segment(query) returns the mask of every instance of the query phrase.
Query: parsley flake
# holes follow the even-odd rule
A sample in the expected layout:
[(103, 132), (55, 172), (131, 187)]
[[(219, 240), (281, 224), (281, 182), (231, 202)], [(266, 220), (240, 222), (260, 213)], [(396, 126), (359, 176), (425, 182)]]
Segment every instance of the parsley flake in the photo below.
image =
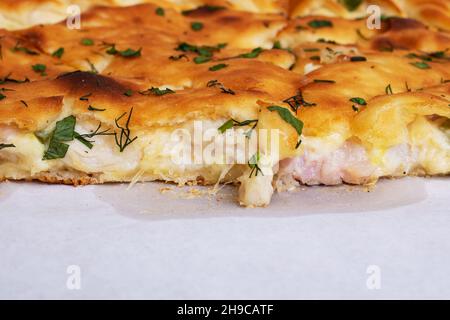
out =
[(425, 62), (421, 61), (419, 62), (415, 62), (409, 63), (412, 65), (420, 69), (424, 69), (423, 70), (427, 69), (431, 69), (431, 67)]
[(138, 92), (142, 95), (148, 95), (152, 94), (158, 96), (162, 96), (168, 94), (173, 94), (176, 92), (170, 89), (171, 88), (160, 89), (156, 87), (153, 87), (149, 89), (144, 91), (140, 91)]
[(194, 31), (198, 31), (202, 30), (204, 26), (203, 23), (199, 22), (192, 22), (191, 25), (191, 29)]
[(333, 23), (331, 21), (327, 20), (313, 20), (309, 22), (308, 21), (308, 26), (310, 26), (312, 28), (319, 29), (317, 28), (333, 27)]
[(46, 76), (47, 75), (46, 72), (46, 65), (42, 64), (34, 64), (36, 65), (32, 65), (32, 68), (34, 72), (38, 73), (42, 76)]
[(263, 51), (264, 50), (260, 47), (253, 49), (250, 53), (242, 54), (237, 57), (250, 59), (254, 58), (257, 58)]
[(85, 46), (93, 46), (94, 44), (94, 40), (93, 40), (89, 38), (84, 38), (82, 39), (81, 39), (80, 43)]
[(60, 59), (64, 53), (65, 49), (62, 47), (58, 48), (60, 49), (55, 50), (52, 54), (52, 56), (57, 58)]
[(209, 68), (210, 71), (214, 72), (222, 69), (228, 67), (228, 65), (226, 64), (218, 64), (216, 65), (215, 65)]
[(162, 7), (158, 7), (155, 11), (155, 13), (159, 16), (165, 16), (165, 11)]
[(267, 109), (272, 112), (277, 112), (282, 119), (293, 127), (296, 131), (299, 137), (299, 140), (296, 146), (297, 150), (301, 143), (301, 137), (304, 125), (303, 122), (298, 119), (286, 108), (278, 106), (271, 106)]
[(367, 106), (367, 103), (365, 99), (358, 97), (354, 97), (356, 98), (352, 98), (348, 101), (350, 101), (359, 105), (365, 106), (366, 104)]

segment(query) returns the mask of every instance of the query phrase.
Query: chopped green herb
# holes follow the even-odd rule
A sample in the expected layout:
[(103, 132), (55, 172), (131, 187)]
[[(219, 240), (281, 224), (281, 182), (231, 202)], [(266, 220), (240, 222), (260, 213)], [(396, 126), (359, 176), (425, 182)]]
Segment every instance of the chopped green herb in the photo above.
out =
[(82, 39), (81, 39), (80, 43), (85, 46), (93, 46), (94, 44), (94, 40), (93, 40), (89, 38), (84, 38)]
[(430, 69), (431, 67), (425, 62), (412, 62), (414, 63), (409, 63), (412, 65), (420, 69)]
[(279, 42), (278, 40), (274, 42), (273, 49), (283, 49), (280, 40)]
[[(126, 112), (119, 117), (115, 119), (115, 123), (117, 128), (120, 129), (120, 134), (115, 133), (115, 141), (118, 147), (120, 152), (123, 152), (129, 145), (135, 141), (138, 137), (131, 138), (131, 131), (129, 127), (130, 122), (132, 116), (133, 108), (131, 108), (129, 113)], [(128, 113), (128, 117), (125, 123), (125, 125), (121, 125), (119, 124), (120, 120), (126, 116)]]
[(333, 84), (337, 82), (333, 80), (328, 80), (314, 79), (314, 83), (326, 83)]
[(165, 16), (165, 11), (162, 7), (158, 7), (155, 11), (155, 13), (159, 16)]
[(433, 59), (450, 59), (450, 57), (448, 57), (445, 55), (446, 51), (436, 51), (438, 52), (426, 53), (424, 54), (410, 53), (404, 56), (411, 59), (418, 59), (429, 62), (433, 61)]
[(253, 131), (256, 127), (258, 123), (258, 120), (247, 120), (240, 122), (236, 120), (232, 119), (231, 119), (226, 122), (220, 127), (218, 129), (220, 133), (224, 133), (228, 130), (234, 127), (241, 127), (253, 125), (252, 128)]
[(366, 104), (367, 106), (367, 103), (365, 99), (357, 97), (353, 98), (349, 99), (351, 100), (348, 100), (359, 105), (365, 106)]
[(227, 46), (227, 44), (225, 43), (219, 44), (216, 46), (198, 46), (192, 45), (184, 42), (179, 44), (179, 45), (175, 50), (179, 51), (188, 52), (192, 52), (198, 54), (198, 55), (195, 59), (194, 57), (194, 62), (197, 64), (201, 64), (209, 61), (212, 60), (213, 54), (214, 52), (219, 51)]
[(0, 94), (0, 101), (6, 98), (6, 96), (1, 93)]
[(446, 56), (446, 52), (448, 51), (448, 49), (444, 51), (439, 51), (430, 53), (429, 56), (437, 59), (450, 59), (450, 57)]
[(92, 95), (92, 93), (88, 93), (90, 94), (87, 94), (79, 98), (80, 101), (88, 101), (90, 96)]
[(46, 71), (46, 65), (42, 64), (34, 64), (36, 65), (32, 65), (32, 68), (34, 72), (41, 74), (41, 76), (45, 76), (47, 75), (45, 71)]
[(48, 147), (43, 156), (43, 160), (50, 160), (64, 158), (66, 154), (69, 147), (65, 142), (73, 141), (74, 137), (74, 131), (76, 122), (76, 118), (73, 116), (69, 116), (57, 122), (54, 131), (50, 135), (50, 141)]
[(124, 94), (125, 96), (130, 97), (133, 95), (133, 90), (129, 89), (125, 91)]
[(337, 42), (332, 40), (328, 40), (321, 38), (316, 41), (319, 43), (324, 43), (333, 44), (337, 44)]
[(247, 59), (257, 58), (263, 51), (264, 50), (260, 47), (253, 49), (250, 53), (242, 54), (237, 57), (244, 58), (249, 58)]
[(51, 160), (64, 158), (68, 150), (69, 146), (69, 145), (52, 139), (49, 144), (48, 148), (45, 152), (42, 160)]
[(194, 31), (198, 31), (202, 30), (204, 26), (203, 23), (199, 22), (192, 22), (191, 25), (191, 29)]
[(407, 58), (412, 59), (420, 59), (422, 60), (431, 62), (432, 60), (433, 59), (429, 56), (425, 55), (421, 55), (414, 53), (410, 53), (404, 56)]
[(248, 166), (252, 169), (249, 178), (251, 178), (255, 174), (256, 177), (260, 174), (264, 175), (260, 167), (259, 168), (260, 155), (259, 151), (254, 155), (252, 156), (248, 162)]
[(81, 135), (76, 132), (74, 134), (74, 138), (76, 139), (83, 144), (88, 148), (91, 149), (93, 148), (93, 144), (92, 142), (87, 140), (84, 136)]
[(53, 52), (52, 55), (52, 56), (60, 59), (64, 53), (64, 51), (65, 51), (63, 47), (60, 47), (60, 48)]
[(189, 52), (194, 52), (198, 53), (198, 46), (193, 45), (183, 42), (184, 43), (180, 43), (179, 46), (174, 49), (178, 51)]
[(149, 89), (144, 91), (142, 91), (138, 92), (143, 95), (148, 95), (152, 94), (158, 96), (162, 96), (168, 94), (173, 94), (176, 92), (168, 88), (162, 89), (162, 90), (156, 87), (153, 87)]
[(208, 62), (212, 60), (212, 57), (204, 56), (197, 56), (199, 57), (195, 57), (193, 61), (197, 64), (202, 64)]
[(216, 87), (220, 88), (223, 93), (228, 94), (235, 95), (235, 92), (232, 90), (228, 88), (227, 88), (221, 83), (217, 80), (212, 80), (207, 83), (207, 87)]
[(215, 65), (209, 68), (209, 70), (214, 72), (222, 69), (228, 67), (228, 65), (226, 64), (218, 64), (216, 65)]
[(387, 95), (392, 95), (393, 93), (393, 91), (390, 83), (385, 89), (386, 96)]
[(14, 148), (17, 147), (13, 144), (10, 144), (0, 143), (0, 150), (7, 148)]
[(90, 72), (96, 74), (98, 74), (99, 73), (94, 64), (88, 59), (86, 59), (87, 62), (90, 68)]
[(91, 111), (97, 111), (101, 112), (106, 110), (107, 109), (102, 109), (96, 108), (90, 105), (89, 104), (88, 110)]
[(277, 112), (282, 119), (293, 127), (296, 131), (299, 136), (299, 141), (296, 146), (296, 149), (300, 146), (301, 142), (301, 137), (304, 125), (303, 122), (298, 119), (286, 108), (278, 106), (271, 106), (267, 109), (272, 112)]
[(354, 11), (362, 4), (363, 0), (339, 0), (340, 3), (345, 6), (348, 11)]
[(115, 55), (119, 52), (118, 51), (115, 46), (115, 44), (111, 44), (113, 45), (110, 45), (106, 51), (106, 53), (111, 55)]
[(215, 46), (200, 46), (192, 45), (188, 43), (184, 42), (183, 42), (178, 45), (178, 47), (174, 49), (178, 51), (189, 52), (193, 52), (199, 54), (199, 55), (212, 56), (214, 51), (219, 51), (227, 46), (227, 44), (225, 43), (221, 43)]
[(141, 56), (142, 47), (141, 49), (135, 50), (129, 48), (123, 51), (119, 51), (119, 54), (123, 57), (137, 57)]
[(14, 52), (21, 52), (25, 53), (29, 55), (39, 55), (39, 53), (38, 52), (22, 46), (20, 45), (20, 41), (18, 41), (15, 46), (11, 49)]
[(116, 133), (108, 132), (111, 130), (109, 129), (108, 129), (101, 131), (101, 122), (96, 129), (96, 130), (86, 134), (79, 134), (76, 132), (74, 132), (74, 138), (76, 139), (90, 149), (92, 149), (94, 141), (91, 141), (87, 139), (91, 139), (96, 136), (109, 136), (113, 135), (116, 136)]
[(350, 61), (353, 62), (363, 62), (367, 61), (367, 58), (362, 56), (354, 56), (350, 58)]
[(308, 22), (308, 26), (309, 26), (312, 28), (318, 28), (333, 27), (333, 23), (331, 21), (327, 20), (310, 20), (312, 21)]
[(301, 106), (306, 107), (311, 107), (316, 106), (316, 104), (307, 102), (304, 100), (302, 92), (300, 92), (296, 95), (291, 97), (284, 100), (283, 102), (288, 104), (295, 113), (296, 113)]
[(228, 130), (234, 127), (234, 120), (230, 119), (217, 129), (221, 133), (223, 133)]
[(82, 143), (90, 149), (93, 147), (93, 141), (89, 141), (85, 138), (91, 138), (98, 135), (116, 135), (116, 133), (108, 133), (109, 129), (100, 132), (101, 124), (98, 127), (94, 132), (87, 134), (80, 134), (75, 131), (76, 119), (74, 116), (69, 116), (57, 122), (55, 128), (52, 132), (48, 133), (40, 131), (35, 133), (35, 135), (41, 142), (45, 144), (48, 142), (48, 147), (43, 156), (43, 160), (51, 160), (64, 158), (69, 148), (67, 142), (71, 142), (75, 139)]
[(137, 50), (136, 50), (129, 48), (125, 50), (121, 51), (117, 50), (115, 46), (115, 44), (111, 44), (106, 52), (111, 55), (119, 55), (125, 58), (130, 58), (139, 57), (141, 56), (142, 48), (140, 48)]
[(316, 61), (320, 61), (321, 59), (321, 57), (319, 56), (312, 56), (311, 55), (310, 60)]

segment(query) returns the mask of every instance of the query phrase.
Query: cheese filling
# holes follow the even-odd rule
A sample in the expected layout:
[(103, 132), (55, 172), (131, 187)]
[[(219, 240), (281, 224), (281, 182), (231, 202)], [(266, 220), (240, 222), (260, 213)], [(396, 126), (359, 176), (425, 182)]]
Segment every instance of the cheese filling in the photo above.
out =
[[(183, 184), (199, 181), (206, 184), (215, 184), (224, 170), (234, 165), (244, 169), (237, 170), (238, 174), (245, 170), (249, 158), (247, 154), (248, 145), (237, 143), (237, 139), (245, 142), (247, 130), (235, 131), (237, 138), (228, 133), (222, 134), (217, 130), (227, 119), (215, 121), (201, 121), (202, 133), (200, 137), (195, 138), (195, 122), (189, 122), (175, 129), (171, 127), (154, 128), (145, 132), (131, 132), (139, 138), (120, 152), (113, 135), (99, 135), (86, 139), (92, 142), (93, 146), (90, 150), (86, 145), (75, 139), (67, 143), (69, 147), (67, 152), (63, 158), (52, 160), (42, 160), (47, 146), (32, 133), (26, 133), (10, 126), (0, 126), (0, 142), (4, 144), (12, 144), (16, 147), (0, 149), (0, 174), (2, 178), (18, 180), (32, 178), (40, 174), (67, 171), (77, 174), (95, 174), (98, 178), (98, 182), (119, 182), (130, 181), (139, 173), (142, 181), (162, 180)], [(75, 128), (75, 132), (84, 133), (94, 132), (97, 127), (98, 123), (87, 121), (78, 121)], [(227, 175), (227, 179), (236, 179)], [(183, 135), (188, 136), (184, 140)]]
[[(46, 147), (33, 133), (25, 133), (8, 125), (0, 127), (1, 143), (6, 144), (13, 144), (15, 148), (5, 148), (0, 151), (0, 172), (3, 179), (28, 179), (43, 173), (68, 172), (96, 175), (99, 182), (130, 182), (138, 173), (141, 181), (164, 180), (182, 184), (199, 181), (209, 185), (217, 183), (223, 176), (224, 170), (230, 170), (226, 180), (240, 183), (239, 199), (241, 204), (247, 206), (267, 206), (275, 189), (282, 191), (296, 186), (300, 183), (308, 185), (335, 185), (343, 183), (358, 184), (369, 184), (382, 177), (396, 177), (408, 175), (450, 174), (450, 131), (449, 120), (442, 118), (418, 117), (409, 127), (409, 140), (384, 150), (376, 149), (368, 150), (356, 138), (345, 139), (339, 134), (321, 138), (311, 137), (304, 137), (301, 156), (282, 160), (278, 163), (262, 152), (258, 170), (248, 164), (248, 157), (244, 156), (245, 164), (237, 160), (248, 152), (233, 145), (234, 152), (226, 153), (230, 157), (223, 163), (219, 161), (188, 161), (181, 164), (174, 160), (174, 150), (181, 147), (186, 148), (194, 155), (200, 148), (203, 152), (208, 146), (207, 140), (195, 143), (187, 139), (184, 146), (179, 139), (174, 139), (174, 128), (157, 128), (144, 133), (137, 132), (138, 139), (121, 152), (117, 147), (113, 136), (95, 136), (94, 146), (91, 150), (77, 140), (72, 141), (64, 158), (56, 160), (42, 160)], [(218, 121), (202, 121), (204, 128), (213, 130), (212, 138), (222, 135), (217, 129), (225, 120)], [(95, 128), (96, 124), (85, 121), (77, 124), (76, 132), (92, 132)], [(190, 122), (178, 128), (189, 134), (194, 135), (194, 124)]]

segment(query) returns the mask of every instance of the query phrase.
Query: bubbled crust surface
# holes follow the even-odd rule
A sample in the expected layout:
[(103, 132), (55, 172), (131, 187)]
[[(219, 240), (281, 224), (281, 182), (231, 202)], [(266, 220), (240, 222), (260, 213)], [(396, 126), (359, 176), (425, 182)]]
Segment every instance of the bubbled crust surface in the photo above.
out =
[[(411, 65), (412, 60), (404, 56), (413, 53), (444, 51), (450, 47), (449, 33), (434, 30), (413, 19), (393, 18), (384, 20), (380, 30), (368, 30), (364, 19), (351, 20), (338, 17), (311, 16), (289, 20), (280, 14), (254, 13), (223, 8), (238, 5), (231, 3), (192, 1), (151, 3), (120, 8), (125, 2), (105, 0), (101, 1), (77, 2), (84, 8), (101, 4), (82, 13), (82, 30), (69, 30), (64, 22), (50, 25), (40, 25), (17, 31), (0, 31), (2, 50), (0, 69), (4, 81), (5, 97), (1, 102), (1, 123), (13, 124), (31, 131), (41, 129), (58, 117), (65, 107), (78, 117), (94, 119), (113, 125), (116, 118), (133, 107), (135, 111), (132, 126), (143, 130), (156, 126), (171, 126), (193, 119), (217, 119), (227, 117), (245, 119), (256, 117), (262, 102), (282, 104), (283, 100), (303, 90), (307, 100), (321, 101), (314, 110), (300, 111), (309, 125), (306, 131), (328, 131), (331, 126), (323, 126), (320, 119), (334, 117), (348, 122), (354, 115), (347, 105), (349, 86), (362, 91), (359, 95), (369, 98), (382, 94), (387, 84), (397, 87), (423, 88), (438, 85), (442, 79), (449, 79), (448, 58), (431, 61), (431, 70), (422, 70)], [(341, 44), (354, 47), (369, 60), (353, 64), (346, 60), (326, 66), (303, 79), (303, 68), (310, 60), (313, 53), (303, 54), (304, 48), (330, 49)], [(203, 64), (193, 63), (196, 53), (176, 51), (180, 43), (213, 46), (226, 42), (226, 47), (216, 51), (211, 61)], [(130, 48), (141, 50), (141, 57), (126, 58), (106, 53), (112, 43), (119, 50)], [(161, 96), (137, 94), (151, 87), (171, 87), (177, 93)], [(62, 0), (47, 1), (21, 0), (18, 6), (26, 8), (35, 5), (66, 5)], [(253, 59), (237, 58), (257, 47), (268, 49)], [(236, 94), (224, 94), (218, 86), (206, 87), (211, 80), (216, 80)], [(250, 1), (253, 6), (267, 13), (267, 1)], [(312, 2), (298, 1), (290, 6), (314, 9)], [(334, 85), (310, 82), (312, 77), (337, 81)], [(313, 28), (311, 22), (327, 20), (332, 26)], [(30, 66), (43, 63), (46, 67), (45, 74), (35, 72)], [(277, 39), (283, 47), (290, 47), (292, 51), (276, 49), (270, 50)], [(208, 69), (220, 63), (227, 64), (226, 68), (213, 72)], [(192, 22), (202, 22), (203, 28), (198, 32), (191, 28)], [(64, 54), (59, 58), (51, 56), (59, 48), (64, 48)], [(218, 6), (220, 10), (211, 10), (212, 7), (194, 7), (205, 3)], [(87, 111), (88, 105), (107, 110), (103, 112)], [(81, 41), (86, 38), (94, 40), (92, 46), (81, 45)], [(36, 54), (13, 50), (17, 46), (26, 48)], [(286, 7), (286, 2), (271, 2), (272, 6)], [(161, 5), (165, 6), (163, 16), (156, 14)], [(1, 6), (11, 8), (12, 2), (4, 1)], [(89, 100), (80, 101), (88, 93)], [(124, 94), (130, 90), (134, 93), (130, 96)], [(251, 6), (243, 1), (240, 6)]]
[(311, 15), (321, 15), (331, 17), (340, 17), (349, 19), (363, 17), (367, 15), (367, 10), (370, 5), (376, 5), (380, 7), (382, 13), (386, 16), (394, 16), (415, 19), (421, 21), (425, 24), (437, 29), (450, 30), (450, 2), (447, 0), (380, 0), (362, 1), (360, 6), (352, 10), (348, 10), (343, 3), (346, 1), (332, 0), (291, 0), (291, 5), (290, 12), (292, 17), (297, 17)]
[(38, 24), (46, 24), (55, 23), (63, 20), (67, 17), (68, 13), (74, 13), (74, 10), (80, 10), (84, 12), (96, 6), (120, 7), (141, 4), (152, 4), (161, 6), (165, 8), (171, 8), (180, 12), (184, 10), (191, 10), (201, 6), (222, 7), (237, 10), (258, 13), (264, 13), (279, 14), (287, 16), (289, 11), (289, 0), (16, 0), (2, 0), (0, 3), (0, 28), (15, 29), (19, 29)]
[[(294, 55), (284, 50), (266, 50), (253, 59), (241, 58), (237, 56), (250, 52), (257, 47), (271, 48), (277, 33), (287, 24), (280, 15), (260, 14), (229, 10), (210, 11), (202, 8), (184, 14), (169, 8), (165, 8), (165, 16), (159, 16), (153, 3), (124, 8), (114, 7), (96, 7), (83, 14), (83, 28), (79, 30), (69, 30), (64, 23), (34, 27), (13, 32), (3, 31), (1, 40), (4, 56), (0, 63), (0, 71), (4, 79), (14, 79), (4, 83), (6, 98), (0, 102), (3, 107), (0, 122), (15, 123), (20, 127), (32, 131), (38, 130), (56, 118), (63, 110), (63, 106), (70, 108), (72, 114), (85, 118), (91, 118), (113, 125), (116, 118), (134, 107), (134, 117), (130, 127), (143, 129), (155, 126), (170, 126), (192, 119), (213, 119), (233, 116), (245, 119), (258, 113), (258, 100), (279, 101), (296, 92), (302, 77), (287, 70), (295, 62)], [(201, 64), (193, 63), (196, 53), (175, 50), (182, 43), (213, 46), (226, 42), (226, 47), (215, 52), (212, 61)], [(108, 45), (114, 43), (118, 50), (141, 49), (141, 56), (128, 58), (107, 54)], [(177, 93), (162, 96), (138, 94), (152, 87), (173, 88)], [(206, 87), (211, 80), (216, 80), (236, 94), (225, 94), (218, 86)], [(35, 72), (30, 66), (43, 63), (46, 67), (45, 74)], [(203, 23), (203, 30), (193, 31), (190, 24), (195, 21)], [(214, 72), (208, 69), (223, 62), (228, 67)], [(61, 47), (65, 50), (61, 58), (52, 57), (52, 53)], [(80, 43), (85, 38), (93, 39), (95, 45), (85, 46)], [(31, 50), (37, 54), (11, 50), (17, 46)], [(107, 110), (103, 112), (87, 111), (89, 105)], [(78, 99), (89, 94), (89, 102)], [(177, 61), (168, 57), (181, 55)], [(123, 94), (130, 90), (134, 93), (130, 96)], [(24, 108), (23, 100), (29, 107)]]

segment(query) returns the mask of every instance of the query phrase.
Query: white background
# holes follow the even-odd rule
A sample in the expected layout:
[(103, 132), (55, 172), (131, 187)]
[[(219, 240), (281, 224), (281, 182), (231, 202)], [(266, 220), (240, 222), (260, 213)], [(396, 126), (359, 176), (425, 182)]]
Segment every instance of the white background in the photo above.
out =
[[(185, 199), (189, 189), (159, 184), (139, 184), (127, 191), (127, 185), (108, 185), (83, 187), (55, 186), (25, 183), (0, 183), (0, 298), (77, 298), (230, 299), (292, 299), (341, 298), (373, 299), (392, 298), (450, 298), (450, 191), (448, 178), (427, 179), (410, 178), (406, 179), (382, 181), (371, 193), (362, 188), (350, 186), (306, 188), (293, 193), (277, 195), (269, 209), (245, 209), (235, 206), (233, 188), (226, 188), (217, 196), (203, 196), (189, 200)], [(366, 283), (368, 278), (367, 269), (371, 264), (381, 268), (381, 290), (368, 290)], [(81, 267), (81, 290), (69, 290), (66, 285), (69, 276), (66, 271), (71, 264)], [(161, 194), (161, 187), (168, 187), (172, 190)]]

